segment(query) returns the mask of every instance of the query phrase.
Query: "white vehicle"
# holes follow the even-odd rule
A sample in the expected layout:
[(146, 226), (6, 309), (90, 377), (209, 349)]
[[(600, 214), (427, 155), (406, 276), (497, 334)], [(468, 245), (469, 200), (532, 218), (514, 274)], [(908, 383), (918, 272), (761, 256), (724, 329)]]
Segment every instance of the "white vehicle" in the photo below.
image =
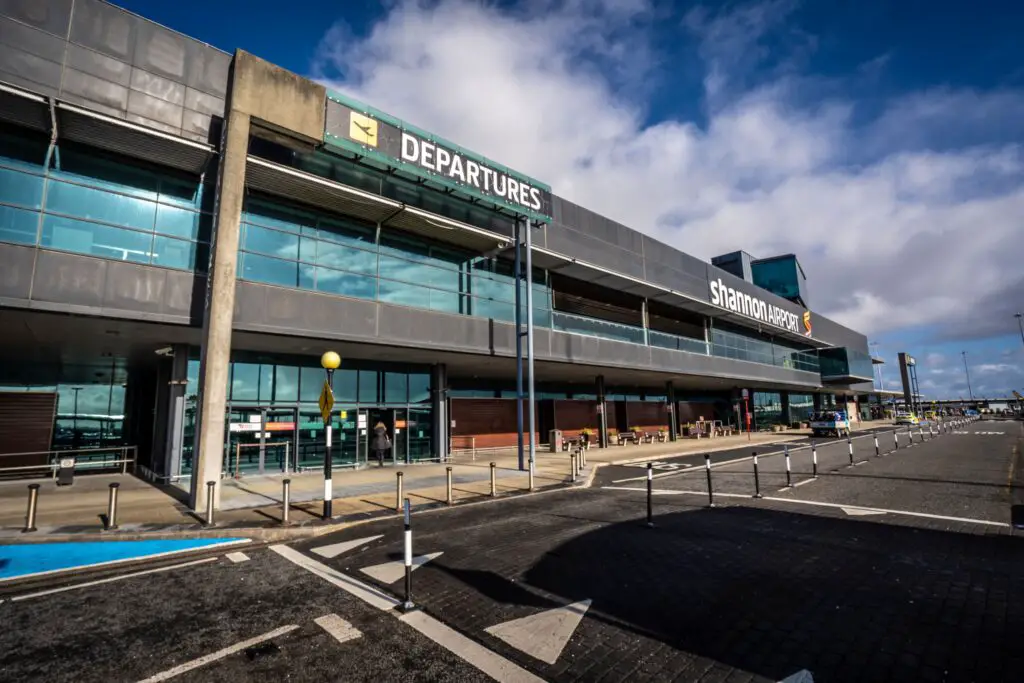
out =
[(850, 423), (844, 411), (825, 411), (814, 415), (810, 423), (811, 430), (814, 436), (833, 436), (837, 437), (845, 436), (849, 436), (851, 432)]

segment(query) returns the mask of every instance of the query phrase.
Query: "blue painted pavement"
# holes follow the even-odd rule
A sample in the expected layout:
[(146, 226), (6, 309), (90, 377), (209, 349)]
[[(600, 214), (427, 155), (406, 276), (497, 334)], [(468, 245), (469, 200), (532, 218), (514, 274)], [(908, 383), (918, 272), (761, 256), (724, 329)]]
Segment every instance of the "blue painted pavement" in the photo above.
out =
[(248, 539), (234, 538), (80, 542), (64, 542), (29, 544), (0, 545), (0, 580), (116, 562), (140, 559), (164, 554), (211, 548), (220, 545), (233, 545)]

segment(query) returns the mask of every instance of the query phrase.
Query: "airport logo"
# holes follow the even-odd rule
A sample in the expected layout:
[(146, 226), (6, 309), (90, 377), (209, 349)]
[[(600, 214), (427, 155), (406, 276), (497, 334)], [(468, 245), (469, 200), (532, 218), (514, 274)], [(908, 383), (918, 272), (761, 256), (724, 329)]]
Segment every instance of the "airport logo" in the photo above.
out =
[(804, 328), (804, 336), (810, 337), (812, 333), (811, 315), (810, 311), (805, 311), (802, 316), (802, 320)]
[(454, 150), (449, 149), (403, 130), (401, 136), (401, 159), (460, 183), (468, 185), (485, 194), (498, 197), (536, 211), (541, 211), (543, 207), (541, 190), (511, 176), (506, 172), (491, 168)]
[[(724, 309), (750, 317), (767, 324), (796, 333), (800, 333), (799, 326), (800, 316), (773, 305), (768, 304), (763, 300), (727, 286), (719, 279), (710, 282), (711, 303)], [(805, 312), (803, 320), (806, 331), (805, 336), (810, 336), (810, 321), (809, 312)]]
[(378, 147), (378, 121), (355, 111), (350, 111), (350, 122), (349, 137), (355, 141), (373, 147)]

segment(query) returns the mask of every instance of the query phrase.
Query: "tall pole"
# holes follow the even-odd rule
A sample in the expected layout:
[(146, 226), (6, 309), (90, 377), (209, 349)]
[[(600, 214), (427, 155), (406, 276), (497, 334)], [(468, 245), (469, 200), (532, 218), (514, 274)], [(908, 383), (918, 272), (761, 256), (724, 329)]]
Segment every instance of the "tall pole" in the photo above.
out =
[(321, 364), (326, 372), (326, 383), (324, 397), (328, 402), (320, 407), (324, 411), (325, 431), (325, 450), (323, 472), (324, 486), (323, 519), (331, 519), (332, 515), (333, 486), (332, 477), (332, 431), (333, 389), (333, 371), (340, 366), (341, 360), (337, 353), (328, 350), (321, 356)]
[(517, 218), (514, 228), (515, 251), (514, 255), (515, 285), (515, 327), (516, 349), (516, 382), (517, 438), (518, 465), (520, 472), (525, 469), (524, 455), (523, 404), (523, 369), (521, 303), (521, 277), (522, 273), (521, 256), (521, 223)]
[(973, 395), (970, 384), (969, 369), (966, 356), (966, 351), (962, 351), (962, 355), (964, 364), (966, 377), (969, 393), (970, 400), (973, 402)]
[(1022, 343), (1024, 343), (1024, 322), (1022, 322), (1022, 317), (1024, 317), (1021, 312), (1017, 312), (1014, 317), (1017, 319), (1019, 327), (1022, 340)]
[(76, 448), (80, 445), (79, 440), (79, 436), (77, 427), (78, 413), (78, 396), (83, 387), (71, 387), (74, 392), (73, 413), (73, 428), (72, 447)]
[(535, 429), (535, 381), (534, 358), (534, 328), (532, 274), (532, 228), (529, 223), (529, 219), (524, 217), (523, 222), (526, 229), (526, 297), (527, 319), (527, 353), (528, 375), (528, 386), (529, 464), (530, 472), (534, 473), (536, 440)]
[[(876, 364), (878, 386), (879, 390), (884, 389), (882, 381), (881, 370), (881, 364)], [(871, 342), (871, 346), (873, 346), (875, 350), (875, 357), (877, 357), (878, 342)]]

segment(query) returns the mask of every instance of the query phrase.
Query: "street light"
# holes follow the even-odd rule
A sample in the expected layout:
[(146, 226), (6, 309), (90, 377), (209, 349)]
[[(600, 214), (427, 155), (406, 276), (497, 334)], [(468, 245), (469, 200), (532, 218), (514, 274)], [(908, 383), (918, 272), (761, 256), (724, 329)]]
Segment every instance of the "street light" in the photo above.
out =
[(962, 351), (962, 355), (964, 364), (967, 383), (969, 392), (969, 396), (972, 404), (974, 400), (973, 397), (973, 393), (971, 389), (970, 383), (969, 370), (967, 361), (966, 356), (966, 351)]
[(321, 358), (321, 364), (326, 372), (326, 382), (320, 397), (320, 405), (325, 424), (325, 430), (326, 446), (324, 462), (324, 492), (323, 515), (324, 519), (330, 519), (332, 515), (332, 500), (333, 496), (332, 483), (332, 436), (331, 413), (334, 401), (333, 394), (333, 372), (340, 366), (341, 360), (340, 356), (334, 351), (326, 351)]
[(1013, 315), (1018, 321), (1019, 328), (1021, 333), (1022, 343), (1024, 343), (1024, 323), (1022, 323), (1022, 313), (1018, 312)]

